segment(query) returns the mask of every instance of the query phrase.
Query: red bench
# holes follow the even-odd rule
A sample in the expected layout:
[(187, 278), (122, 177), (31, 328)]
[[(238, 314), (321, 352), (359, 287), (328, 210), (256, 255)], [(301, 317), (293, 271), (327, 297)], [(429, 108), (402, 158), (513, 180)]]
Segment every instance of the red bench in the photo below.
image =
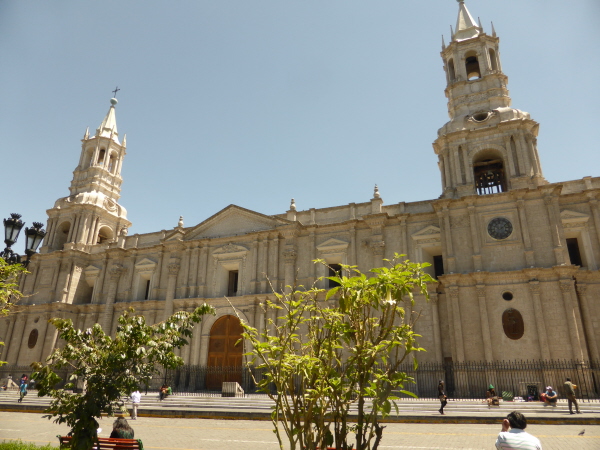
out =
[[(142, 440), (138, 439), (129, 439), (107, 438), (98, 438), (98, 445), (92, 448), (96, 450), (124, 450), (128, 449), (143, 450)], [(72, 437), (68, 436), (57, 436), (60, 444), (60, 449), (67, 449), (71, 448), (71, 443)]]

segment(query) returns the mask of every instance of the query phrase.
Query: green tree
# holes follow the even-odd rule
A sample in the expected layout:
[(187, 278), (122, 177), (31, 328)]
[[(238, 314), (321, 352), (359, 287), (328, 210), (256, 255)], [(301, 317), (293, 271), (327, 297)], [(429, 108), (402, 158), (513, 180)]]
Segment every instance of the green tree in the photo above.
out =
[[(422, 270), (429, 265), (401, 261), (401, 255), (396, 255), (390, 266), (371, 270), (372, 276), (365, 275), (352, 266), (342, 265), (342, 272), (351, 275), (327, 277), (339, 285), (326, 292), (320, 289), (292, 289), (290, 293), (276, 294), (276, 301), (264, 304), (265, 310), (276, 309), (279, 318), (270, 321), (262, 332), (244, 323), (244, 336), (254, 346), (249, 354), (258, 386), (275, 401), (272, 416), (274, 430), (283, 450), (283, 435), (278, 428), (282, 427), (291, 449), (323, 449), (334, 442), (337, 449), (377, 450), (384, 430), (379, 421), (390, 414), (398, 393), (413, 394), (402, 389), (405, 383), (415, 381), (405, 373), (398, 370), (412, 352), (425, 350), (417, 344), (418, 335), (412, 330), (420, 314), (413, 311), (414, 302), (413, 291), (427, 296), (427, 284), (433, 279)], [(357, 409), (355, 423), (349, 421), (350, 409)]]
[[(160, 374), (161, 368), (174, 369), (184, 364), (182, 358), (176, 355), (174, 350), (188, 344), (187, 339), (191, 337), (194, 325), (202, 320), (204, 314), (215, 314), (214, 307), (204, 304), (192, 312), (177, 312), (163, 322), (153, 325), (147, 325), (144, 316), (135, 315), (132, 308), (119, 317), (116, 335), (112, 338), (97, 324), (86, 330), (76, 329), (70, 319), (53, 318), (49, 321), (58, 329), (60, 338), (65, 341), (64, 347), (55, 350), (47, 359), (47, 364), (37, 363), (32, 364), (35, 371), (33, 377), (36, 381), (39, 396), (51, 396), (53, 400), (46, 411), (55, 422), (69, 424), (73, 436), (72, 449), (89, 450), (97, 440), (98, 420), (103, 413), (109, 416), (125, 410), (122, 399), (141, 386), (147, 387), (152, 377)], [(67, 368), (71, 377), (62, 389), (54, 388), (62, 379), (55, 373)], [(83, 392), (70, 392), (79, 383), (83, 383)]]
[[(19, 275), (26, 272), (25, 268), (19, 264), (8, 265), (3, 258), (0, 258), (0, 316), (7, 316), (10, 312), (10, 311), (22, 296), (22, 294), (18, 289), (18, 279)], [(0, 365), (6, 364), (4, 361), (0, 361)], [(4, 342), (0, 342), (0, 345), (4, 345)]]

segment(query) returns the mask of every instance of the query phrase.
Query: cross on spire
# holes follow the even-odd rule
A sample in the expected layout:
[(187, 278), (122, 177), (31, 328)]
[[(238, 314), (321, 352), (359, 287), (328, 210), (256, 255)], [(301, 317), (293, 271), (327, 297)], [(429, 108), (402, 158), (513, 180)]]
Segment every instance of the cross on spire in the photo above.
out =
[(118, 85), (115, 90), (112, 91), (114, 95), (112, 96), (115, 98), (116, 98), (117, 92), (121, 90), (118, 87)]

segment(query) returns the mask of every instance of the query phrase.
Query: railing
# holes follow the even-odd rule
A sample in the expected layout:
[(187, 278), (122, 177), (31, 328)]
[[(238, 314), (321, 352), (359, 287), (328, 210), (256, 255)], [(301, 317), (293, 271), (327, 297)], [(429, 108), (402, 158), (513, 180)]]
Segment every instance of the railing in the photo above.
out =
[[(584, 400), (600, 399), (600, 361), (590, 361), (586, 362), (572, 361), (543, 360), (541, 361), (519, 361), (443, 363), (421, 363), (415, 371), (412, 364), (402, 365), (399, 370), (414, 378), (415, 383), (406, 383), (403, 389), (414, 393), (421, 399), (437, 398), (439, 380), (444, 380), (446, 393), (450, 399), (483, 399), (488, 386), (492, 384), (499, 395), (537, 399), (546, 386), (552, 386), (562, 399), (566, 397), (562, 385), (568, 376), (577, 387), (577, 397)], [(244, 367), (214, 367), (187, 365), (175, 370), (167, 370), (152, 379), (147, 392), (158, 391), (161, 385), (166, 384), (171, 387), (174, 393), (186, 395), (220, 396), (223, 382), (238, 382), (246, 394), (259, 394), (254, 379), (258, 380), (263, 376), (260, 369)], [(10, 373), (17, 384), (23, 373), (30, 376), (32, 371), (29, 366), (4, 365), (0, 367), (0, 381), (4, 381)], [(59, 374), (63, 380), (67, 379), (67, 374), (65, 370)]]

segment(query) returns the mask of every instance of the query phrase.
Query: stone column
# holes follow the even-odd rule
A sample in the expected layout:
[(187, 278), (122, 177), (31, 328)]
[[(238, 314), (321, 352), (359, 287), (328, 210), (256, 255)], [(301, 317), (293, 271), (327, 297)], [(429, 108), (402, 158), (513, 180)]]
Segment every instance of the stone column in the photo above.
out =
[(113, 264), (109, 270), (110, 276), (107, 298), (102, 316), (100, 320), (100, 324), (106, 334), (110, 334), (111, 330), (114, 307), (119, 279), (125, 270), (121, 264)]
[(251, 280), (250, 293), (254, 294), (258, 293), (260, 288), (258, 264), (259, 258), (259, 246), (258, 237), (255, 237), (251, 245), (252, 264), (250, 272), (252, 277)]
[(10, 347), (10, 343), (12, 339), (12, 336), (17, 316), (12, 314), (8, 320), (7, 318), (8, 324), (8, 329), (5, 337), (4, 338), (4, 345), (0, 349), (0, 360), (3, 361), (7, 360), (8, 352)]
[(437, 292), (431, 292), (430, 295), (430, 306), (432, 317), (433, 338), (435, 350), (435, 361), (439, 363), (443, 362), (442, 355), (441, 332), (440, 324), (439, 319), (439, 300)]
[(18, 358), (21, 348), (23, 344), (23, 334), (25, 330), (25, 326), (27, 319), (27, 315), (19, 315), (15, 324), (10, 345), (7, 356), (7, 364), (18, 364)]
[(177, 278), (180, 268), (179, 260), (175, 258), (171, 258), (168, 266), (169, 276), (168, 274), (167, 288), (164, 311), (163, 316), (163, 321), (173, 314), (175, 293)]
[(467, 209), (469, 214), (471, 237), (473, 245), (473, 263), (475, 271), (482, 271), (482, 266), (479, 233), (479, 228), (477, 224), (477, 218), (475, 214), (475, 207), (472, 202), (469, 202)]
[(588, 195), (590, 198), (589, 202), (592, 213), (594, 219), (594, 223), (597, 236), (598, 242), (600, 242), (600, 213), (599, 202), (594, 196), (597, 194), (593, 193), (589, 193)]
[(43, 362), (45, 357), (48, 356), (43, 354), (44, 346), (46, 340), (46, 336), (49, 326), (48, 321), (51, 317), (50, 313), (46, 313), (42, 315), (38, 337), (39, 350), (36, 357), (35, 361)]
[(263, 293), (267, 292), (267, 288), (268, 284), (266, 279), (268, 275), (268, 236), (264, 236), (259, 243), (259, 265), (258, 274), (260, 281), (260, 292)]
[(453, 252), (452, 235), (451, 231), (449, 215), (449, 211), (447, 205), (444, 205), (442, 211), (437, 213), (440, 220), (442, 242), (445, 243), (446, 251), (447, 259), (446, 257), (448, 272), (451, 273), (456, 272), (456, 264)]
[(453, 317), (448, 319), (454, 322), (455, 342), (457, 362), (465, 362), (464, 343), (462, 329), (460, 308), (459, 301), (459, 290), (458, 286), (449, 286), (448, 289), (449, 296), (448, 301), (452, 303), (452, 307)]
[(291, 293), (295, 285), (296, 276), (295, 276), (297, 252), (295, 246), (288, 246), (283, 254), (284, 258), (285, 269), (284, 278), (284, 287), (287, 294)]
[(593, 314), (590, 306), (590, 301), (586, 293), (587, 289), (587, 285), (583, 283), (577, 283), (576, 288), (580, 300), (582, 312), (582, 316), (584, 328), (584, 335), (586, 339), (589, 351), (590, 358), (595, 361), (600, 361), (600, 353), (593, 321)]
[(489, 363), (493, 361), (493, 351), (490, 330), (489, 317), (487, 309), (486, 290), (486, 286), (479, 283), (476, 287), (478, 299), (480, 319), (480, 323), (482, 328), (482, 334), (484, 349), (485, 361)]
[[(59, 333), (57, 328), (53, 325), (49, 324), (46, 331), (46, 335), (43, 344), (43, 348), (42, 353), (44, 360), (49, 357), (57, 345)], [(63, 318), (63, 314), (49, 313), (49, 316), (53, 316), (55, 318)]]
[(528, 282), (533, 301), (534, 320), (535, 320), (540, 346), (539, 352), (541, 359), (552, 359), (552, 355), (548, 340), (543, 311), (542, 303), (540, 297), (540, 283), (536, 280), (532, 280)]
[(519, 215), (520, 224), (522, 232), (525, 251), (526, 265), (532, 267), (536, 265), (535, 262), (534, 253), (531, 242), (525, 208), (525, 202), (521, 195), (516, 201)]
[(565, 317), (568, 327), (570, 341), (572, 350), (573, 358), (580, 361), (583, 361), (587, 359), (585, 354), (587, 353), (581, 344), (581, 340), (579, 332), (582, 328), (580, 324), (579, 315), (579, 309), (577, 303), (573, 301), (572, 295), (573, 287), (573, 281), (569, 279), (562, 279), (559, 281), (562, 294), (565, 313)]
[(199, 365), (201, 345), (202, 331), (204, 320), (196, 324), (194, 328), (193, 333), (191, 348), (191, 365)]
[(316, 258), (316, 242), (315, 229), (311, 227), (309, 234), (309, 251), (310, 259), (309, 266), (310, 264), (309, 271), (309, 277), (311, 278), (310, 283), (314, 283), (317, 277), (316, 270), (316, 266), (313, 262)]
[(555, 213), (554, 201), (554, 197), (550, 195), (546, 195), (544, 198), (544, 203), (546, 204), (549, 221), (554, 248), (555, 257), (556, 265), (561, 265), (565, 263), (565, 258), (562, 245), (560, 240), (559, 229), (558, 230), (559, 222)]

